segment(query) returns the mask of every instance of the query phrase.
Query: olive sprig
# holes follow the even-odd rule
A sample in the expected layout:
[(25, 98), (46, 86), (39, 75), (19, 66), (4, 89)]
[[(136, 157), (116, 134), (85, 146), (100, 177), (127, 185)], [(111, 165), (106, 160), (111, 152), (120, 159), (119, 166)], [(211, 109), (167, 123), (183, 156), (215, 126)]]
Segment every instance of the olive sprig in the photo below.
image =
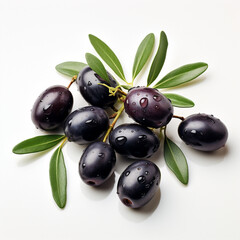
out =
[[(124, 89), (129, 90), (134, 86), (134, 81), (137, 76), (143, 68), (147, 62), (152, 52), (155, 40), (154, 39), (154, 34), (150, 33), (142, 41), (139, 46), (136, 53), (133, 66), (133, 73), (132, 82), (127, 82), (124, 74), (122, 69), (122, 65), (113, 51), (101, 40), (93, 35), (89, 35), (89, 38), (94, 48), (100, 56), (109, 66), (127, 85), (121, 85)], [(201, 62), (197, 62), (199, 63), (195, 63), (184, 65), (172, 71), (165, 76), (156, 83), (152, 88), (161, 89), (165, 88), (169, 89), (183, 84), (193, 80), (206, 71), (208, 64)], [(152, 62), (150, 70), (148, 75), (147, 86), (152, 85), (156, 80), (164, 64), (166, 56), (168, 46), (168, 42), (166, 34), (162, 31), (160, 34), (160, 38), (159, 45), (157, 52)], [(193, 101), (187, 98), (177, 94), (171, 93), (164, 93), (172, 102), (173, 106), (186, 108), (189, 107), (193, 107), (194, 105)], [(88, 63), (91, 68), (94, 67), (89, 61)], [(108, 58), (105, 58), (107, 54)], [(102, 63), (102, 67), (104, 67)]]
[[(89, 35), (89, 38), (95, 50), (108, 65), (127, 85), (120, 85), (129, 91), (134, 85), (134, 80), (143, 68), (151, 54), (154, 46), (155, 38), (153, 33), (150, 33), (143, 39), (138, 48), (135, 56), (132, 73), (132, 80), (129, 84), (125, 78), (121, 64), (114, 52), (101, 40), (93, 35)], [(157, 89), (166, 88), (170, 88), (181, 85), (194, 79), (203, 73), (207, 69), (208, 65), (205, 63), (200, 62), (198, 63), (188, 64), (173, 70), (155, 84), (153, 88)], [(164, 157), (167, 165), (180, 181), (184, 184), (188, 184), (188, 167), (186, 158), (180, 148), (171, 140), (167, 136), (165, 127), (164, 129)], [(158, 49), (150, 67), (147, 82), (148, 87), (154, 83), (160, 73), (165, 61), (168, 45), (167, 35), (162, 31), (160, 34), (160, 39)], [(194, 102), (187, 98), (177, 94), (171, 93), (165, 93), (164, 95), (171, 100), (172, 105), (176, 107), (184, 107), (186, 108), (194, 106)], [(114, 91), (108, 87), (110, 94)], [(183, 117), (173, 116), (176, 118), (184, 119)], [(91, 63), (88, 61), (89, 66), (96, 68), (95, 66), (91, 66)], [(112, 131), (111, 127), (108, 132)], [(115, 66), (118, 66), (116, 70)]]
[[(98, 54), (102, 59), (113, 71), (124, 84), (119, 84), (115, 87), (108, 86), (110, 79), (108, 74), (102, 62), (97, 57), (90, 53), (86, 53), (85, 57), (87, 63), (69, 61), (61, 63), (56, 66), (57, 71), (72, 78), (67, 88), (68, 90), (74, 81), (76, 81), (79, 74), (87, 65), (100, 76), (106, 83), (99, 83), (109, 89), (109, 95), (119, 94), (118, 99), (123, 102), (119, 110), (111, 116), (114, 118), (104, 136), (102, 142), (106, 142), (117, 121), (124, 110), (124, 103), (127, 93), (122, 90), (122, 88), (128, 90), (135, 86), (134, 82), (136, 78), (151, 57), (155, 41), (154, 33), (150, 33), (142, 40), (136, 52), (132, 69), (132, 79), (129, 83), (125, 77), (122, 66), (116, 55), (107, 44), (95, 36), (90, 34), (89, 39), (92, 45)], [(65, 208), (67, 197), (67, 177), (65, 164), (62, 149), (67, 140), (66, 135), (43, 135), (25, 140), (15, 146), (12, 151), (16, 154), (26, 154), (49, 150), (60, 144), (60, 145), (54, 152), (51, 158), (49, 172), (52, 194), (57, 205), (61, 208)], [(158, 81), (157, 80), (165, 61), (168, 45), (167, 35), (162, 31), (160, 34), (160, 39), (158, 49), (152, 62), (149, 72), (146, 85), (149, 87), (154, 84), (153, 88), (157, 89), (170, 88), (184, 84), (194, 79), (203, 73), (207, 69), (208, 65), (202, 62), (189, 64), (180, 67), (172, 71)], [(164, 145), (164, 155), (167, 166), (170, 168), (180, 181), (184, 184), (188, 184), (188, 168), (186, 159), (180, 148), (171, 140), (167, 136), (166, 131), (166, 127), (163, 127)], [(194, 107), (194, 102), (187, 98), (173, 93), (163, 93), (167, 98), (171, 100), (172, 105), (176, 107)], [(173, 116), (180, 119), (183, 117)]]

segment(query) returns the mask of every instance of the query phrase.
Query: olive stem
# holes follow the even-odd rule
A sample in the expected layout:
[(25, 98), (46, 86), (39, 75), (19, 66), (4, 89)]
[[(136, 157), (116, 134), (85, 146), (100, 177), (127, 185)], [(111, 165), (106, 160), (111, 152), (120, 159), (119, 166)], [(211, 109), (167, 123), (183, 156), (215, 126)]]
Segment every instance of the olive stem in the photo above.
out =
[(159, 135), (158, 135), (160, 140), (164, 138), (164, 135), (163, 130), (165, 129), (161, 128), (160, 127)]
[(110, 117), (109, 115), (109, 119), (112, 119), (116, 117), (117, 113), (116, 111), (115, 113), (113, 113)]
[(120, 101), (125, 102), (125, 97), (121, 96), (123, 97), (119, 98)]
[(183, 121), (184, 119), (185, 121), (185, 118), (181, 116), (173, 115), (173, 118), (177, 118)]
[(109, 127), (104, 137), (103, 142), (107, 142), (106, 141), (109, 135), (117, 121), (124, 109), (124, 105), (123, 103), (120, 109), (119, 109), (113, 121)]
[(119, 91), (122, 95), (127, 96), (127, 95), (128, 94), (123, 91), (119, 89), (118, 88), (118, 93)]
[(60, 147), (62, 149), (68, 138), (66, 136), (62, 141)]
[(167, 134), (166, 136), (166, 131), (167, 127), (165, 126), (166, 127), (162, 128), (163, 130), (164, 138), (166, 138)]
[(73, 82), (75, 82), (77, 78), (77, 75), (74, 75), (71, 81), (67, 87), (69, 89)]
[(122, 86), (118, 85), (118, 86), (114, 88), (107, 85), (108, 84), (99, 83), (97, 84), (102, 85), (108, 88), (109, 90), (109, 94), (110, 92), (109, 96), (116, 96), (114, 95), (118, 92), (123, 95), (125, 96), (128, 94), (126, 93), (120, 89), (118, 89)]

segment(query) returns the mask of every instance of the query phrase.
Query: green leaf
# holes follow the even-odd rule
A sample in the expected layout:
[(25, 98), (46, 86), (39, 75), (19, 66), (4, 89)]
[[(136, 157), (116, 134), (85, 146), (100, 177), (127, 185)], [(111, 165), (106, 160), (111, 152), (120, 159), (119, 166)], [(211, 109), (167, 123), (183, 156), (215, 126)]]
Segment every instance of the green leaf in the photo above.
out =
[(56, 203), (60, 208), (64, 208), (66, 204), (67, 192), (66, 194), (67, 184), (67, 177), (66, 170), (63, 153), (62, 154), (61, 145), (54, 153), (51, 158), (50, 165), (49, 173), (50, 175), (50, 181), (52, 190), (52, 194), (54, 199)]
[(138, 48), (135, 57), (133, 66), (132, 77), (133, 81), (142, 69), (146, 63), (149, 58), (153, 48), (155, 40), (154, 34), (152, 33), (150, 33), (143, 39)]
[(60, 64), (59, 64), (55, 67), (57, 71), (65, 75), (72, 77), (76, 75), (78, 75), (79, 72), (86, 66), (88, 66), (84, 63), (80, 62), (74, 62), (68, 61), (70, 62), (64, 62)]
[(165, 135), (164, 148), (164, 157), (167, 165), (176, 176), (183, 184), (187, 184), (188, 182), (188, 167), (186, 159), (183, 153), (179, 147), (172, 141), (166, 136)]
[(164, 64), (166, 56), (168, 46), (168, 42), (166, 34), (162, 31), (160, 34), (160, 40), (158, 49), (154, 59), (151, 66), (148, 77), (147, 82), (147, 86), (149, 86), (158, 76)]
[(121, 85), (121, 87), (127, 90), (131, 89), (133, 87), (129, 85)]
[(121, 79), (126, 82), (126, 81), (121, 64), (114, 52), (101, 40), (95, 36), (90, 34), (89, 37), (90, 41), (92, 45), (96, 51), (100, 56), (106, 63)]
[(190, 108), (194, 106), (195, 105), (194, 102), (189, 99), (177, 94), (169, 93), (164, 93), (165, 96), (169, 99), (170, 99), (173, 106), (181, 108)]
[(188, 64), (178, 68), (174, 70), (169, 73), (158, 82), (153, 88), (158, 88), (156, 89), (163, 88), (168, 88), (177, 86), (190, 81), (194, 79), (200, 75), (204, 72), (205, 72), (208, 67), (209, 66), (205, 63), (201, 62), (198, 63)]
[(87, 61), (87, 62), (91, 69), (97, 73), (101, 78), (109, 83), (110, 83), (109, 78), (107, 74), (107, 72), (104, 66), (100, 60), (95, 56), (93, 54), (87, 53), (86, 53), (85, 57)]
[(56, 145), (62, 140), (66, 137), (63, 135), (42, 135), (44, 136), (39, 136), (25, 140), (16, 145), (13, 149), (13, 153), (18, 154), (23, 154), (34, 153), (46, 150)]

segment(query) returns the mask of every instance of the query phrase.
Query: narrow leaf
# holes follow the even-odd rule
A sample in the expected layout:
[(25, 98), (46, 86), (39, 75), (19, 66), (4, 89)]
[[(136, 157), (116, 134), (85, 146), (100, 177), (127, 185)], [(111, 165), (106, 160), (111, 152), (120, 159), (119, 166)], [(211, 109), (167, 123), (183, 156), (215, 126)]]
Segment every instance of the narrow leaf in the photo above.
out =
[(66, 204), (67, 192), (66, 194), (67, 182), (67, 178), (66, 169), (64, 161), (64, 157), (60, 146), (54, 153), (52, 156), (50, 163), (50, 167), (49, 171), (50, 177), (50, 181), (52, 190), (52, 194), (54, 199), (56, 203), (60, 208), (64, 208)]
[(104, 66), (100, 60), (95, 56), (93, 54), (87, 53), (86, 53), (85, 57), (87, 61), (87, 62), (91, 69), (97, 73), (101, 78), (109, 83), (110, 83), (109, 78), (107, 74), (107, 72)]
[(129, 85), (122, 85), (120, 86), (127, 90), (131, 89), (133, 87)]
[(178, 68), (174, 70), (169, 73), (158, 82), (153, 88), (168, 88), (177, 86), (190, 81), (194, 79), (200, 75), (204, 72), (205, 72), (208, 67), (209, 66), (205, 63), (201, 62), (198, 63), (188, 64)]
[(76, 75), (78, 75), (79, 72), (86, 66), (88, 66), (84, 63), (80, 62), (74, 62), (68, 61), (70, 62), (64, 62), (60, 64), (59, 64), (55, 67), (57, 71), (65, 75), (72, 77)]
[(147, 86), (149, 86), (158, 76), (164, 64), (166, 56), (168, 46), (168, 42), (166, 34), (162, 31), (160, 34), (160, 40), (158, 49), (154, 59), (151, 66), (148, 77), (147, 82)]
[(146, 63), (149, 58), (153, 48), (155, 40), (154, 34), (152, 33), (150, 33), (143, 39), (138, 48), (135, 57), (133, 66), (132, 77), (133, 81), (142, 69)]
[(90, 41), (92, 45), (96, 51), (100, 56), (106, 63), (120, 78), (126, 82), (126, 81), (121, 64), (114, 52), (101, 40), (95, 36), (90, 34), (89, 37)]
[(34, 153), (46, 150), (56, 145), (62, 140), (63, 140), (65, 136), (63, 135), (42, 135), (44, 136), (39, 136), (25, 140), (16, 145), (13, 149), (13, 153), (18, 154), (23, 154)]
[(167, 165), (176, 176), (183, 184), (187, 184), (188, 182), (188, 167), (186, 159), (183, 153), (179, 147), (172, 141), (166, 136), (165, 135), (164, 148), (164, 157)]
[(177, 94), (169, 93), (164, 93), (165, 96), (169, 99), (170, 99), (173, 106), (181, 108), (190, 108), (194, 106), (195, 105), (194, 102), (189, 99)]

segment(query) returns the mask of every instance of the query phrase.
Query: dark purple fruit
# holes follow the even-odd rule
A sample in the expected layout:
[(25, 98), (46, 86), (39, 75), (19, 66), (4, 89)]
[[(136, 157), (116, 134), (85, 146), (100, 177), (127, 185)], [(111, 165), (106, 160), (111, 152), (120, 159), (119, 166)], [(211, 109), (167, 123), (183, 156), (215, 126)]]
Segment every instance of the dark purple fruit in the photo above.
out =
[(109, 126), (109, 121), (108, 116), (105, 111), (101, 108), (92, 106), (87, 106), (74, 111), (67, 118), (64, 125), (64, 130), (66, 137), (67, 135), (68, 140), (79, 144), (85, 144), (90, 143), (96, 140), (101, 137), (108, 128)]
[(106, 143), (102, 142), (96, 142), (91, 144), (85, 149), (85, 150), (80, 160), (79, 165), (79, 172), (80, 176), (85, 183), (92, 186), (98, 186), (102, 184), (108, 179), (109, 179), (112, 174), (113, 173), (116, 161), (116, 156), (114, 151), (110, 145)]
[(228, 131), (226, 127), (220, 120), (216, 118), (212, 115), (202, 114), (193, 114), (188, 117), (179, 124), (178, 133), (181, 139), (188, 145), (195, 149), (203, 151), (214, 151), (224, 146), (227, 140), (228, 136)]
[(133, 208), (138, 208), (143, 206), (150, 201), (158, 189), (160, 181), (161, 175), (159, 168), (152, 162), (145, 160), (141, 160), (136, 162), (135, 162), (126, 168), (124, 172), (120, 176), (117, 187), (117, 193), (121, 201), (127, 206)]
[(57, 128), (62, 127), (64, 121), (71, 111), (73, 104), (73, 97), (70, 91), (66, 87), (57, 85), (48, 88), (43, 92), (41, 94), (35, 102), (33, 106), (31, 114), (32, 120), (36, 127), (45, 130), (53, 130)]
[(104, 80), (95, 72), (89, 67), (87, 66), (80, 72), (77, 78), (77, 81), (78, 87), (84, 99), (89, 103), (94, 106), (102, 107), (105, 108), (111, 106), (115, 103), (117, 99), (117, 95), (113, 96), (109, 96), (109, 90), (108, 88), (104, 86), (99, 84), (100, 83), (105, 84), (112, 87), (116, 87), (118, 85), (117, 83), (112, 76), (108, 73), (109, 81), (110, 79), (110, 84)]
[(126, 113), (137, 122), (141, 124), (149, 127), (158, 128), (162, 127), (168, 124), (171, 119), (173, 115), (173, 107), (169, 99), (168, 99), (162, 94), (158, 90), (146, 87), (138, 87), (130, 90), (126, 97), (124, 105)]
[(147, 158), (151, 157), (153, 153), (157, 151), (160, 142), (158, 137), (151, 130), (144, 126), (137, 124), (122, 124), (113, 130), (110, 135), (109, 140), (111, 146), (115, 149), (117, 153), (127, 156), (127, 157), (136, 159), (137, 158)]

